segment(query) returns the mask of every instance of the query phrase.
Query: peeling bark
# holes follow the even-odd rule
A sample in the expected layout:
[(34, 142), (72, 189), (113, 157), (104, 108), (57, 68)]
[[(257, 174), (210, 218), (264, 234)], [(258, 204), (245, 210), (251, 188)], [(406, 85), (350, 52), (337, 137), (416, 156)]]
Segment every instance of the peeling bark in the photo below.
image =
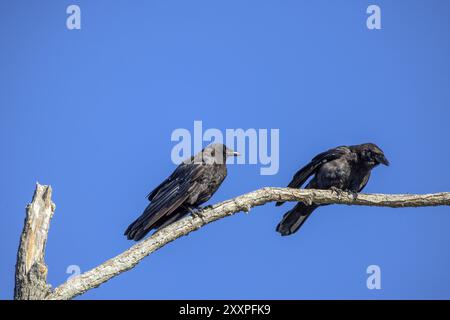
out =
[(26, 216), (23, 231), (20, 239), (20, 243), (17, 258), (15, 280), (14, 298), (18, 300), (33, 300), (44, 299), (50, 292), (50, 286), (46, 283), (47, 273), (47, 267), (44, 260), (47, 237), (50, 223), (55, 207), (51, 200), (52, 190), (50, 186), (45, 186), (37, 184), (35, 192), (31, 203), (26, 206)]

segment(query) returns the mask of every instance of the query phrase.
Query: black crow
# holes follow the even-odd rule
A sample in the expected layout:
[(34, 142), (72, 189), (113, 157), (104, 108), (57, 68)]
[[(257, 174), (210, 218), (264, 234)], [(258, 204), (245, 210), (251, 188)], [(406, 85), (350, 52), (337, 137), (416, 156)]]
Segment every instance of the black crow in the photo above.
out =
[[(337, 191), (348, 191), (356, 194), (362, 190), (368, 182), (370, 175), (372, 169), (380, 164), (388, 166), (389, 162), (380, 148), (371, 142), (365, 144), (350, 146), (341, 146), (321, 153), (316, 156), (305, 166), (298, 171), (294, 176), (288, 187), (293, 188), (298, 188), (302, 186), (310, 176), (315, 175), (306, 186), (305, 189), (331, 189)], [(314, 204), (310, 205), (300, 202), (292, 209), (284, 214), (283, 218), (275, 230), (284, 236), (295, 233), (318, 206)], [(276, 202), (277, 207), (284, 202)]]
[(147, 196), (150, 203), (139, 218), (132, 223), (126, 230), (124, 234), (130, 239), (138, 241), (153, 229), (158, 230), (180, 219), (189, 213), (196, 213), (200, 205), (209, 200), (219, 187), (227, 175), (226, 161), (227, 157), (240, 155), (222, 144), (211, 144), (197, 154), (182, 162), (169, 177), (151, 192)]

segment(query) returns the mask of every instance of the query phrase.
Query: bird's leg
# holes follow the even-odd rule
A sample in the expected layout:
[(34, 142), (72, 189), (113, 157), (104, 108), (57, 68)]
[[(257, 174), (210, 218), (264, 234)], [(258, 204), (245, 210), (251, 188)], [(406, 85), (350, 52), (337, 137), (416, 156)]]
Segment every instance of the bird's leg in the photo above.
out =
[(330, 190), (338, 195), (338, 197), (340, 197), (342, 196), (344, 192), (350, 193), (354, 202), (357, 199), (358, 195), (358, 193), (357, 192), (353, 190), (347, 189), (344, 190), (334, 186), (333, 185), (330, 189)]
[(193, 207), (187, 206), (186, 208), (190, 213), (191, 215), (195, 216), (199, 215), (198, 211), (201, 210), (197, 207)]
[(353, 190), (347, 189), (344, 190), (334, 186), (333, 186), (329, 188), (331, 189), (330, 190), (340, 197), (342, 196), (344, 192), (350, 193), (352, 196), (354, 202), (357, 199), (358, 195), (358, 193), (357, 192)]
[(330, 190), (338, 196), (338, 197), (342, 196), (342, 193), (345, 192), (345, 191), (337, 187), (333, 186), (329, 188), (331, 189)]
[(205, 222), (204, 217), (201, 212), (205, 208), (197, 207), (190, 207), (190, 206), (186, 208), (190, 213), (193, 217), (197, 218), (197, 217), (201, 219), (204, 223)]

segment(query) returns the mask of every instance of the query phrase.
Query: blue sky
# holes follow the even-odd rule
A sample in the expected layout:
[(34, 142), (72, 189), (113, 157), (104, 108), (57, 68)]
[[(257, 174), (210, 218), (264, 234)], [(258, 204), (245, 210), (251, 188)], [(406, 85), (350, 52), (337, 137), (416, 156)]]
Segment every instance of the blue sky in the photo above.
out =
[[(285, 186), (295, 171), (317, 153), (336, 145), (376, 142), (385, 152), (392, 166), (376, 168), (365, 191), (384, 193), (427, 193), (450, 190), (449, 106), (450, 102), (450, 2), (441, 0), (399, 1), (146, 1), (0, 1), (0, 216), (0, 299), (12, 298), (14, 267), (19, 237), (23, 224), (25, 206), (31, 199), (35, 182), (52, 185), (57, 208), (51, 226), (47, 247), (48, 281), (54, 286), (66, 281), (68, 265), (78, 265), (84, 272), (131, 246), (121, 233), (146, 207), (145, 195), (175, 169), (170, 159), (172, 131), (178, 128), (192, 129), (194, 120), (202, 120), (204, 128), (276, 128), (280, 130), (280, 166), (278, 175), (262, 176), (257, 165), (230, 165), (228, 178), (209, 203), (215, 203), (264, 186)], [(272, 299), (337, 298), (341, 299), (450, 298), (449, 207), (408, 209), (331, 206), (318, 209), (297, 234), (282, 238), (273, 230), (287, 208), (269, 204), (214, 223), (172, 243), (147, 258), (134, 269), (81, 296), (80, 299)], [(366, 29), (367, 5), (379, 4), (382, 14), (382, 31)], [(82, 14), (82, 30), (66, 29), (66, 6), (79, 4)], [(366, 289), (366, 267), (373, 264), (380, 265), (382, 290)]]

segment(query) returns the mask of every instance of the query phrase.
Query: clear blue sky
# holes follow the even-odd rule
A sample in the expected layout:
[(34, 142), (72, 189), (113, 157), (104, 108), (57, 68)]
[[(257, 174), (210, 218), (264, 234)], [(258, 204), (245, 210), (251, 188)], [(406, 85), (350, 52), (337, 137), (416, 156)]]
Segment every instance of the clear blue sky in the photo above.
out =
[[(285, 186), (295, 171), (320, 151), (339, 145), (375, 142), (384, 150), (392, 166), (376, 168), (365, 191), (388, 193), (424, 193), (450, 190), (450, 60), (450, 1), (200, 1), (0, 1), (0, 245), (0, 299), (12, 298), (15, 259), (26, 205), (31, 199), (35, 182), (52, 185), (57, 209), (52, 222), (47, 246), (48, 280), (54, 287), (67, 279), (66, 267), (77, 264), (84, 272), (132, 245), (122, 234), (127, 225), (141, 213), (147, 202), (144, 196), (173, 170), (170, 135), (175, 128), (193, 128), (193, 120), (202, 120), (205, 128), (280, 128), (280, 169), (277, 175), (261, 176), (257, 165), (230, 166), (228, 178), (209, 203), (217, 202), (265, 186)], [(318, 209), (297, 234), (281, 238), (273, 229), (288, 206), (276, 208), (271, 204), (214, 223), (170, 244), (143, 261), (138, 267), (83, 295), (81, 299), (110, 298), (182, 299), (213, 298), (295, 299), (300, 298), (450, 298), (450, 208), (399, 209), (335, 206)], [(382, 30), (369, 31), (366, 27), (366, 7), (374, 2), (382, 9)], [(82, 12), (82, 30), (66, 29), (67, 5), (78, 4)], [(366, 267), (373, 264), (381, 266), (381, 290), (366, 289)]]

